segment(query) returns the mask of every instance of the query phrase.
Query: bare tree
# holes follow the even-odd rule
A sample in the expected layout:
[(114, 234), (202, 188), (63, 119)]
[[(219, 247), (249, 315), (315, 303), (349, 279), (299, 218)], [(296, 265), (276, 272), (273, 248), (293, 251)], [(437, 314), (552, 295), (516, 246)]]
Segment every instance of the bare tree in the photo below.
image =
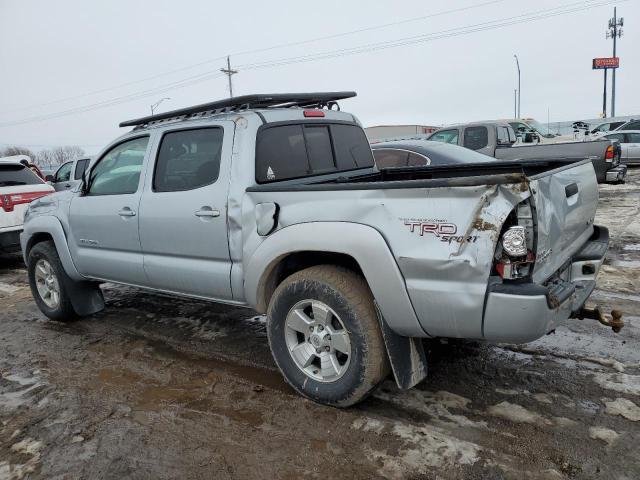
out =
[(0, 150), (0, 157), (3, 157), (19, 155), (26, 155), (30, 157), (33, 161), (35, 157), (34, 152), (29, 149), (25, 147), (17, 146), (10, 146)]
[(38, 152), (35, 162), (40, 166), (47, 167), (59, 165), (71, 160), (84, 156), (85, 154), (84, 150), (78, 146), (62, 146), (51, 149)]

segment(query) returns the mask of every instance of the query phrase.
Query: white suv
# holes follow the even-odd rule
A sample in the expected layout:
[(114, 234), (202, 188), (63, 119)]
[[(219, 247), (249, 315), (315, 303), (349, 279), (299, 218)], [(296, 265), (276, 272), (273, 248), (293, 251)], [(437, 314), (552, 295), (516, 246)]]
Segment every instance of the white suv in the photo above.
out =
[(0, 252), (19, 250), (20, 246), (19, 236), (23, 228), (24, 215), (30, 202), (55, 191), (52, 186), (48, 185), (28, 168), (15, 159), (0, 159)]

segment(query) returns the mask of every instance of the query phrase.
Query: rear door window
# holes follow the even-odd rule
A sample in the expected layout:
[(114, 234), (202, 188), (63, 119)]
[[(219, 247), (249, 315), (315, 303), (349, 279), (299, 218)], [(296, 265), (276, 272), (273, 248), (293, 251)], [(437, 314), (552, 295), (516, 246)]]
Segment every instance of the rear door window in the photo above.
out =
[(627, 133), (628, 143), (636, 143), (634, 144), (640, 143), (640, 133)]
[(480, 126), (475, 127), (469, 127), (465, 129), (464, 134), (464, 142), (463, 146), (472, 150), (477, 150), (486, 147), (488, 144), (488, 131), (486, 127)]
[(622, 133), (615, 133), (617, 134), (612, 134), (606, 135), (606, 138), (610, 140), (617, 140), (622, 143), (625, 141), (624, 134)]
[(640, 121), (633, 121), (629, 123), (620, 128), (620, 130), (640, 130)]
[(17, 186), (27, 185), (42, 184), (42, 181), (28, 168), (22, 165), (10, 164), (0, 164), (0, 187)]
[(153, 190), (157, 192), (185, 191), (202, 187), (213, 183), (217, 180), (219, 173), (224, 132), (223, 128), (216, 127), (168, 132), (163, 136), (156, 163), (153, 181)]
[(356, 125), (336, 124), (311, 124), (302, 123), (296, 124), (269, 126), (259, 131), (256, 143), (256, 181), (262, 183), (362, 168), (373, 167), (374, 161), (368, 141), (362, 129)]

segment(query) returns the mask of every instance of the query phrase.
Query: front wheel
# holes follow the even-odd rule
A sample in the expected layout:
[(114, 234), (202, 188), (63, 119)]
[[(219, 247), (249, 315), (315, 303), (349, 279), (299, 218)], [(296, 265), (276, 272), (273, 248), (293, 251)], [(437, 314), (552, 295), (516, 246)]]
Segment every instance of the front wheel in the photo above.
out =
[(342, 407), (350, 406), (362, 400), (388, 375), (389, 366), (372, 294), (363, 278), (350, 270), (341, 267), (324, 265), (308, 268), (292, 275), (283, 281), (276, 290), (269, 305), (267, 327), (269, 342), (275, 360), (288, 383), (301, 394), (319, 403)]
[(77, 316), (67, 291), (66, 283), (71, 281), (64, 270), (53, 242), (46, 241), (37, 244), (30, 250), (27, 265), (29, 282), (33, 297), (40, 310), (48, 317), (54, 320), (65, 321), (74, 320)]

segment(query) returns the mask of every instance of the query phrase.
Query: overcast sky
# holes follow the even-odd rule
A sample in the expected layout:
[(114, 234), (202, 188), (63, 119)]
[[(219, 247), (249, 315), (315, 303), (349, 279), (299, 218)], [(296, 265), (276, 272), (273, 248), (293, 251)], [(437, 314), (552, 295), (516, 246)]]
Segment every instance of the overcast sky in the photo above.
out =
[[(604, 35), (615, 4), (625, 20), (624, 34), (617, 47), (621, 63), (617, 76), (617, 115), (640, 114), (640, 0), (613, 2), (600, 1), (542, 0), (527, 2), (476, 0), (452, 0), (447, 2), (338, 0), (308, 1), (247, 1), (215, 2), (207, 0), (157, 1), (112, 0), (99, 2), (81, 0), (0, 0), (0, 147), (16, 143), (37, 149), (64, 144), (78, 144), (91, 154), (126, 130), (117, 128), (120, 121), (148, 114), (150, 104), (166, 96), (158, 112), (228, 97), (227, 78), (218, 75), (228, 53), (240, 72), (233, 77), (234, 94), (335, 90), (356, 90), (359, 97), (342, 102), (342, 108), (356, 114), (366, 126), (381, 124), (419, 124), (432, 125), (513, 116), (513, 101), (517, 78), (514, 53), (519, 56), (522, 73), (522, 114), (546, 122), (549, 108), (551, 121), (597, 117), (601, 110), (603, 73), (591, 70), (592, 57), (611, 55), (612, 43)], [(366, 53), (260, 68), (247, 66), (365, 46), (419, 36), (426, 40), (384, 49), (369, 47)], [(33, 119), (91, 106), (92, 110), (39, 121)], [(531, 21), (529, 14), (545, 15), (578, 8), (571, 13)], [(254, 52), (258, 49), (333, 36), (320, 40)], [(490, 30), (485, 26), (522, 20), (526, 21)], [(483, 31), (457, 35), (475, 24)], [(391, 23), (397, 24), (381, 28), (370, 28)], [(361, 29), (357, 34), (339, 35)]]

